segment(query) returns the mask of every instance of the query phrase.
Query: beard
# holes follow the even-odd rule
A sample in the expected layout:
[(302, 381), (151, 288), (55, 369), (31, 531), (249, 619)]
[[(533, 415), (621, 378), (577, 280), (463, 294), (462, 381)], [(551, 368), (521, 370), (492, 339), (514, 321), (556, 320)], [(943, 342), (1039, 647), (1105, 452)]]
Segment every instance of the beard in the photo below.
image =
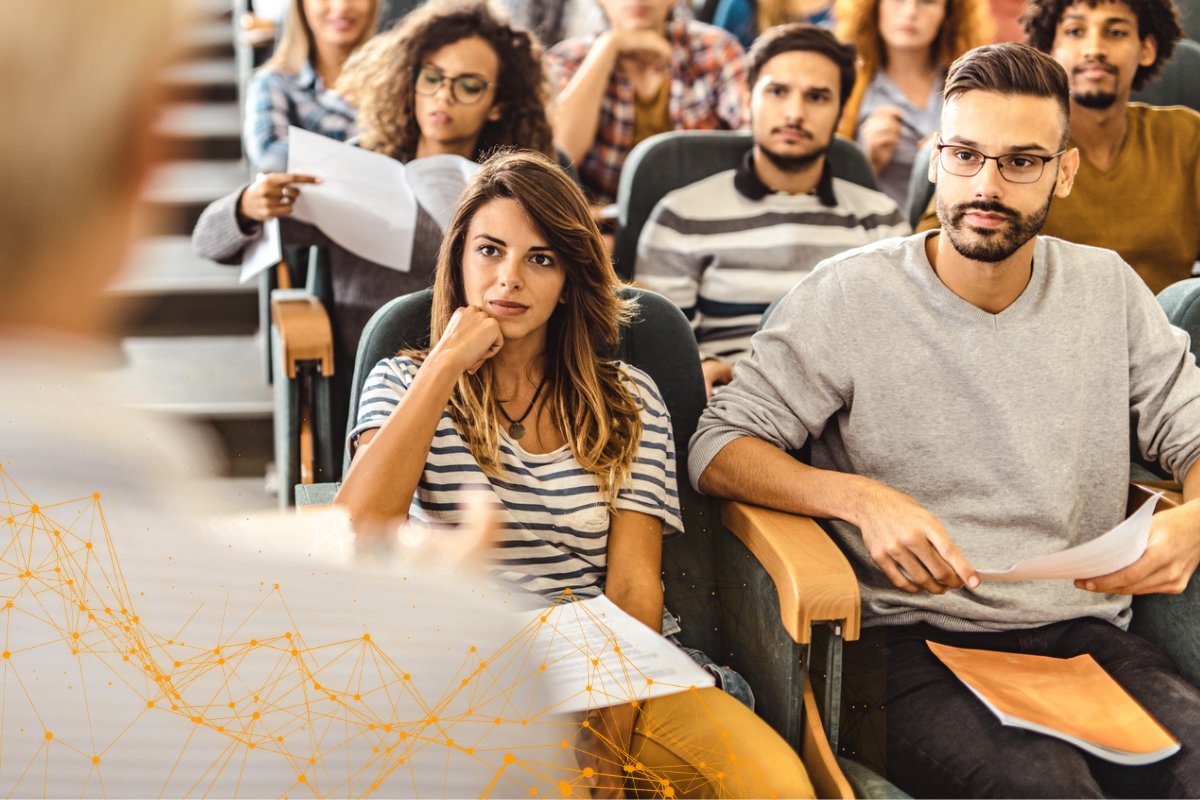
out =
[(822, 144), (817, 144), (811, 152), (794, 155), (787, 155), (772, 151), (769, 146), (761, 142), (756, 143), (757, 152), (762, 154), (765, 159), (782, 172), (791, 173), (799, 172), (811, 166), (826, 155), (832, 144), (832, 139)]
[[(983, 263), (998, 263), (1010, 257), (1041, 230), (1047, 217), (1053, 195), (1052, 189), (1044, 204), (1034, 212), (1024, 215), (996, 201), (977, 201), (947, 207), (938, 196), (936, 204), (937, 215), (942, 228), (957, 252), (965, 258)], [(1009, 219), (1008, 229), (982, 230), (968, 226), (964, 221), (965, 215), (972, 210), (1004, 215)], [(968, 238), (968, 232), (974, 235), (975, 239)]]
[(1105, 110), (1112, 107), (1115, 103), (1117, 99), (1117, 94), (1109, 92), (1098, 92), (1074, 93), (1071, 94), (1071, 100), (1080, 106), (1084, 108), (1099, 110)]

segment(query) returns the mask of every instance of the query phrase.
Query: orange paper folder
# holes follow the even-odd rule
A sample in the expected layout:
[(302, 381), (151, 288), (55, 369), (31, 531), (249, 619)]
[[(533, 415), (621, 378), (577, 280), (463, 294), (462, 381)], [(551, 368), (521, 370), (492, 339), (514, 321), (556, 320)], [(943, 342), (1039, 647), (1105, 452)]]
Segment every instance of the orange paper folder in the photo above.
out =
[(1181, 745), (1149, 714), (1088, 654), (1068, 659), (953, 647), (926, 641), (931, 650), (1003, 723), (1059, 738), (1101, 758), (1120, 764), (1135, 765), (1154, 763), (1175, 754)]

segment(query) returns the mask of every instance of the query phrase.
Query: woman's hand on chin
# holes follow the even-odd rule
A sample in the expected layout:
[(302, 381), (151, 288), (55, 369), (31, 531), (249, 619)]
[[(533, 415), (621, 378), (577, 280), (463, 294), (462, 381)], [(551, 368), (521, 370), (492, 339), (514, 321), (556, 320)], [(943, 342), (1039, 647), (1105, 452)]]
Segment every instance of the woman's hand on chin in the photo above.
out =
[(498, 321), (476, 306), (461, 307), (455, 312), (437, 344), (431, 352), (430, 359), (453, 366), (457, 372), (475, 373), (485, 361), (494, 356), (502, 348), (504, 341)]

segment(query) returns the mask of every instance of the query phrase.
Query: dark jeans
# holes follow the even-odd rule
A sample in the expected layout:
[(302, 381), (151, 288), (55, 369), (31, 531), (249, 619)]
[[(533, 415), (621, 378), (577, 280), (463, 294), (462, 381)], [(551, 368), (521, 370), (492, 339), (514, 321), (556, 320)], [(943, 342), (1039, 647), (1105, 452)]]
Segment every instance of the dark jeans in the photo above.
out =
[[(1170, 658), (1150, 642), (1097, 619), (1087, 618), (1026, 630), (998, 633), (951, 633), (924, 624), (888, 629), (886, 686), (888, 778), (915, 797), (1200, 797), (1200, 691), (1179, 676)], [(1091, 756), (1059, 739), (1003, 725), (929, 650), (926, 639), (956, 646), (1066, 658), (1088, 653), (1182, 744), (1179, 753), (1150, 766), (1121, 766)]]

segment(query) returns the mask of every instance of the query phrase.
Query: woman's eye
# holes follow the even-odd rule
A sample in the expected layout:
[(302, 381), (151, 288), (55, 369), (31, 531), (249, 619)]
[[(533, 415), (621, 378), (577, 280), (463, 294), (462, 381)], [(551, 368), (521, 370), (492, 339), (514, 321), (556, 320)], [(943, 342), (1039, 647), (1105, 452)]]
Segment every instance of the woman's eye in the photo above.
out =
[(492, 257), (499, 254), (499, 250), (496, 246), (489, 244), (485, 244), (478, 247), (478, 252), (482, 255), (488, 257)]
[(550, 267), (554, 265), (553, 257), (547, 254), (534, 254), (529, 258), (532, 262), (540, 266)]

